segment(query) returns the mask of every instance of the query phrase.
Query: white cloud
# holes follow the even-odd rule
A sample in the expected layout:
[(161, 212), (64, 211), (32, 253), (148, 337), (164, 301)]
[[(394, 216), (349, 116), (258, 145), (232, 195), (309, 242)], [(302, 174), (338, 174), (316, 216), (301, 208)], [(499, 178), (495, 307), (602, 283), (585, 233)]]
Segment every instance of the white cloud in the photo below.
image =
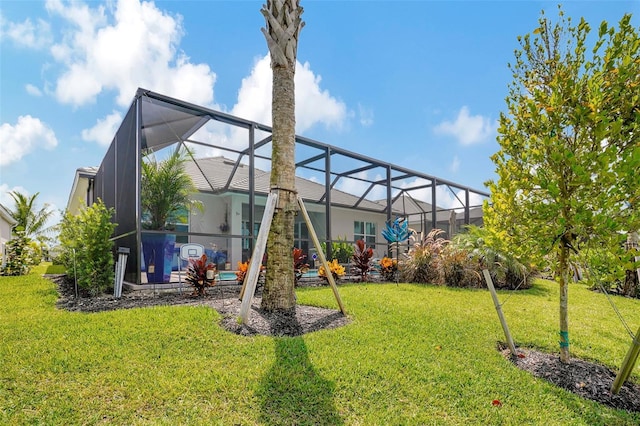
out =
[(0, 39), (7, 38), (20, 47), (25, 47), (33, 49), (37, 49), (45, 47), (51, 42), (51, 36), (49, 24), (43, 20), (39, 19), (34, 23), (28, 18), (24, 21), (20, 23), (15, 23), (7, 21), (0, 15)]
[(114, 111), (102, 119), (98, 119), (95, 125), (91, 128), (82, 130), (82, 139), (91, 142), (96, 142), (101, 145), (107, 146), (111, 143), (122, 120), (122, 116), (120, 112)]
[(42, 91), (37, 87), (31, 84), (26, 84), (25, 87), (26, 92), (31, 95), (34, 96), (38, 97), (42, 96)]
[(4, 166), (20, 160), (25, 155), (36, 149), (42, 148), (50, 150), (56, 147), (58, 143), (55, 134), (51, 128), (36, 118), (27, 115), (19, 117), (15, 126), (4, 122), (0, 127), (0, 165)]
[[(315, 76), (308, 63), (303, 65), (297, 63), (295, 82), (296, 86), (296, 133), (300, 134), (317, 124), (322, 124), (330, 128), (341, 128), (347, 118), (347, 109), (345, 104), (331, 96), (329, 92), (320, 88), (321, 77)], [(256, 60), (250, 74), (243, 79), (238, 94), (237, 102), (228, 113), (242, 118), (271, 126), (272, 73), (269, 54)], [(242, 128), (234, 127), (218, 122), (210, 122), (195, 133), (191, 139), (212, 143), (233, 149), (245, 149), (248, 145), (248, 131)], [(195, 147), (198, 156), (228, 154), (216, 149), (212, 150)], [(255, 134), (256, 141), (262, 140), (267, 134), (257, 130)], [(258, 166), (269, 171), (270, 165), (260, 160)]]
[(468, 107), (463, 106), (459, 112), (455, 122), (447, 121), (443, 121), (434, 128), (434, 133), (454, 136), (462, 145), (469, 145), (481, 142), (485, 140), (495, 132), (497, 128), (496, 122), (480, 115), (470, 115)]
[(451, 164), (449, 168), (451, 172), (456, 173), (459, 169), (460, 165), (460, 161), (458, 156), (456, 154), (453, 159)]
[(360, 123), (363, 127), (367, 127), (371, 126), (374, 122), (374, 116), (373, 109), (369, 107), (365, 107), (365, 106), (359, 103), (358, 104), (358, 112), (360, 119)]
[(138, 86), (201, 105), (213, 106), (213, 92), (216, 76), (207, 64), (195, 64), (178, 48), (183, 32), (181, 15), (173, 16), (157, 8), (153, 2), (141, 2), (137, 0), (120, 0), (105, 7), (91, 8), (85, 4), (74, 2), (64, 4), (58, 0), (49, 0), (46, 7), (51, 13), (58, 15), (73, 25), (71, 31), (65, 34), (64, 38), (50, 48), (54, 59), (63, 64), (64, 70), (57, 80), (55, 90), (56, 98), (61, 102), (77, 106), (94, 102), (98, 95), (109, 90), (117, 91), (117, 103), (122, 106), (129, 106)]
[[(296, 92), (296, 132), (300, 134), (317, 124), (322, 124), (329, 128), (341, 128), (347, 116), (346, 104), (331, 96), (327, 90), (322, 90), (320, 86), (321, 77), (314, 74), (308, 63), (301, 64), (297, 61), (295, 78)], [(270, 125), (271, 119), (272, 72), (270, 66), (270, 57), (268, 54), (256, 62), (250, 75), (242, 80), (241, 88), (238, 93), (238, 102), (232, 109), (231, 114), (247, 119)]]

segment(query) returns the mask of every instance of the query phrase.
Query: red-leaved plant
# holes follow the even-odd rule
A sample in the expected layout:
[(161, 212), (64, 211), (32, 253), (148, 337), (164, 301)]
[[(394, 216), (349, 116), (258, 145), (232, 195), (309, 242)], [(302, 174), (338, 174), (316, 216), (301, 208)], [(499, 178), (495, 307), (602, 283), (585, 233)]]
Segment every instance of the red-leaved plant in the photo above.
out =
[(296, 286), (298, 282), (302, 275), (309, 271), (309, 266), (306, 262), (307, 257), (304, 253), (302, 249), (294, 248), (293, 251), (294, 273), (295, 281)]
[(205, 288), (215, 285), (216, 266), (212, 263), (207, 263), (207, 257), (204, 253), (200, 258), (194, 259), (190, 259), (186, 274), (186, 281), (194, 287), (194, 295), (201, 296), (205, 296)]
[(372, 268), (373, 248), (367, 247), (364, 240), (357, 240), (356, 243), (355, 252), (352, 257), (354, 267), (358, 272), (360, 276), (362, 282), (367, 281), (369, 272)]

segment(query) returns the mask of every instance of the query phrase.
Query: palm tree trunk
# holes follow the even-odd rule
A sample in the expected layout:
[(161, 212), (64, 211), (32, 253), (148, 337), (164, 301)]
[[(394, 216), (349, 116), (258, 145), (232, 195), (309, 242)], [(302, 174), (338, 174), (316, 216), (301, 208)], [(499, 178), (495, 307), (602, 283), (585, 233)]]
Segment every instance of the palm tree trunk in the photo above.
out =
[(272, 105), (272, 167), (270, 181), (271, 191), (278, 191), (279, 196), (267, 243), (267, 269), (262, 301), (262, 308), (268, 311), (281, 310), (288, 311), (295, 310), (294, 272), (293, 267), (294, 220), (296, 209), (295, 168), (295, 86), (294, 82), (298, 34), (304, 24), (301, 20), (302, 9), (296, 0), (269, 0), (261, 11), (267, 21), (266, 29), (262, 29), (269, 47), (273, 74)]

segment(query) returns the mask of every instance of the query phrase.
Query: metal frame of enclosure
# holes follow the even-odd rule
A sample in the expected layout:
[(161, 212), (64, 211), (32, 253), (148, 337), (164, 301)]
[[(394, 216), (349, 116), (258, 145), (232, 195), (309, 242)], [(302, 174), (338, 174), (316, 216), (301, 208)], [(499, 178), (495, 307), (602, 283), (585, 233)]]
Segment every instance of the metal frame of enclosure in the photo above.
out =
[[(188, 145), (191, 151), (213, 152), (234, 158), (235, 164), (232, 172), (225, 182), (209, 182), (210, 193), (217, 194), (232, 191), (235, 171), (241, 166), (248, 167), (248, 183), (249, 224), (261, 219), (256, 214), (256, 197), (266, 195), (262, 187), (256, 189), (256, 164), (269, 164), (271, 149), (271, 127), (139, 88), (96, 174), (94, 184), (94, 199), (101, 198), (107, 206), (115, 209), (115, 246), (129, 247), (131, 251), (124, 278), (130, 282), (141, 283), (141, 234), (146, 231), (141, 228), (141, 205), (140, 201), (141, 165), (144, 155), (180, 144)], [(324, 192), (313, 199), (306, 197), (305, 202), (321, 204), (325, 209), (325, 234), (321, 241), (330, 242), (336, 237), (332, 234), (331, 208), (341, 202), (334, 194), (342, 181), (348, 180), (356, 184), (361, 193), (351, 198), (354, 202), (340, 207), (385, 213), (388, 221), (395, 215), (412, 215), (423, 224), (425, 230), (436, 227), (439, 221), (438, 213), (448, 209), (438, 209), (438, 198), (445, 190), (459, 201), (458, 214), (464, 211), (464, 224), (471, 223), (471, 210), (480, 207), (482, 202), (471, 205), (471, 199), (487, 199), (489, 194), (459, 184), (385, 162), (304, 137), (296, 136), (296, 175), (324, 185)], [(228, 238), (248, 238), (252, 248), (256, 236), (251, 228), (249, 235), (224, 235)], [(224, 132), (204, 131), (206, 127), (224, 126)], [(431, 195), (429, 200), (416, 200), (416, 192)], [(398, 203), (412, 205), (410, 213), (398, 208)], [(385, 194), (373, 203), (370, 197), (374, 194)], [(198, 166), (198, 158), (193, 159)]]

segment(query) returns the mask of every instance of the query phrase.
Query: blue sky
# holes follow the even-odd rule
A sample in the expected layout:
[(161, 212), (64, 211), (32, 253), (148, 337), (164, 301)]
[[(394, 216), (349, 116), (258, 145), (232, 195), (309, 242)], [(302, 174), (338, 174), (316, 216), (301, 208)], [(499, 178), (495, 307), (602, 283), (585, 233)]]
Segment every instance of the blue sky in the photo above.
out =
[[(138, 0), (87, 1), (0, 1), (0, 202), (10, 208), (14, 206), (6, 192), (16, 190), (29, 194), (40, 192), (39, 201), (64, 210), (77, 167), (99, 165), (110, 141), (138, 86), (270, 125), (270, 77), (266, 43), (260, 30), (265, 21), (259, 11), (262, 1), (170, 1), (142, 2)], [(558, 1), (303, 1), (305, 26), (300, 37), (296, 88), (298, 134), (482, 190), (484, 182), (495, 175), (490, 155), (499, 149), (495, 140), (498, 115), (503, 110), (511, 75), (507, 65), (512, 59), (518, 36), (534, 31), (542, 9), (555, 19)], [(633, 13), (636, 26), (640, 15), (639, 1), (563, 1), (563, 10), (576, 21), (583, 16), (595, 29), (603, 19), (615, 24), (625, 13)]]

